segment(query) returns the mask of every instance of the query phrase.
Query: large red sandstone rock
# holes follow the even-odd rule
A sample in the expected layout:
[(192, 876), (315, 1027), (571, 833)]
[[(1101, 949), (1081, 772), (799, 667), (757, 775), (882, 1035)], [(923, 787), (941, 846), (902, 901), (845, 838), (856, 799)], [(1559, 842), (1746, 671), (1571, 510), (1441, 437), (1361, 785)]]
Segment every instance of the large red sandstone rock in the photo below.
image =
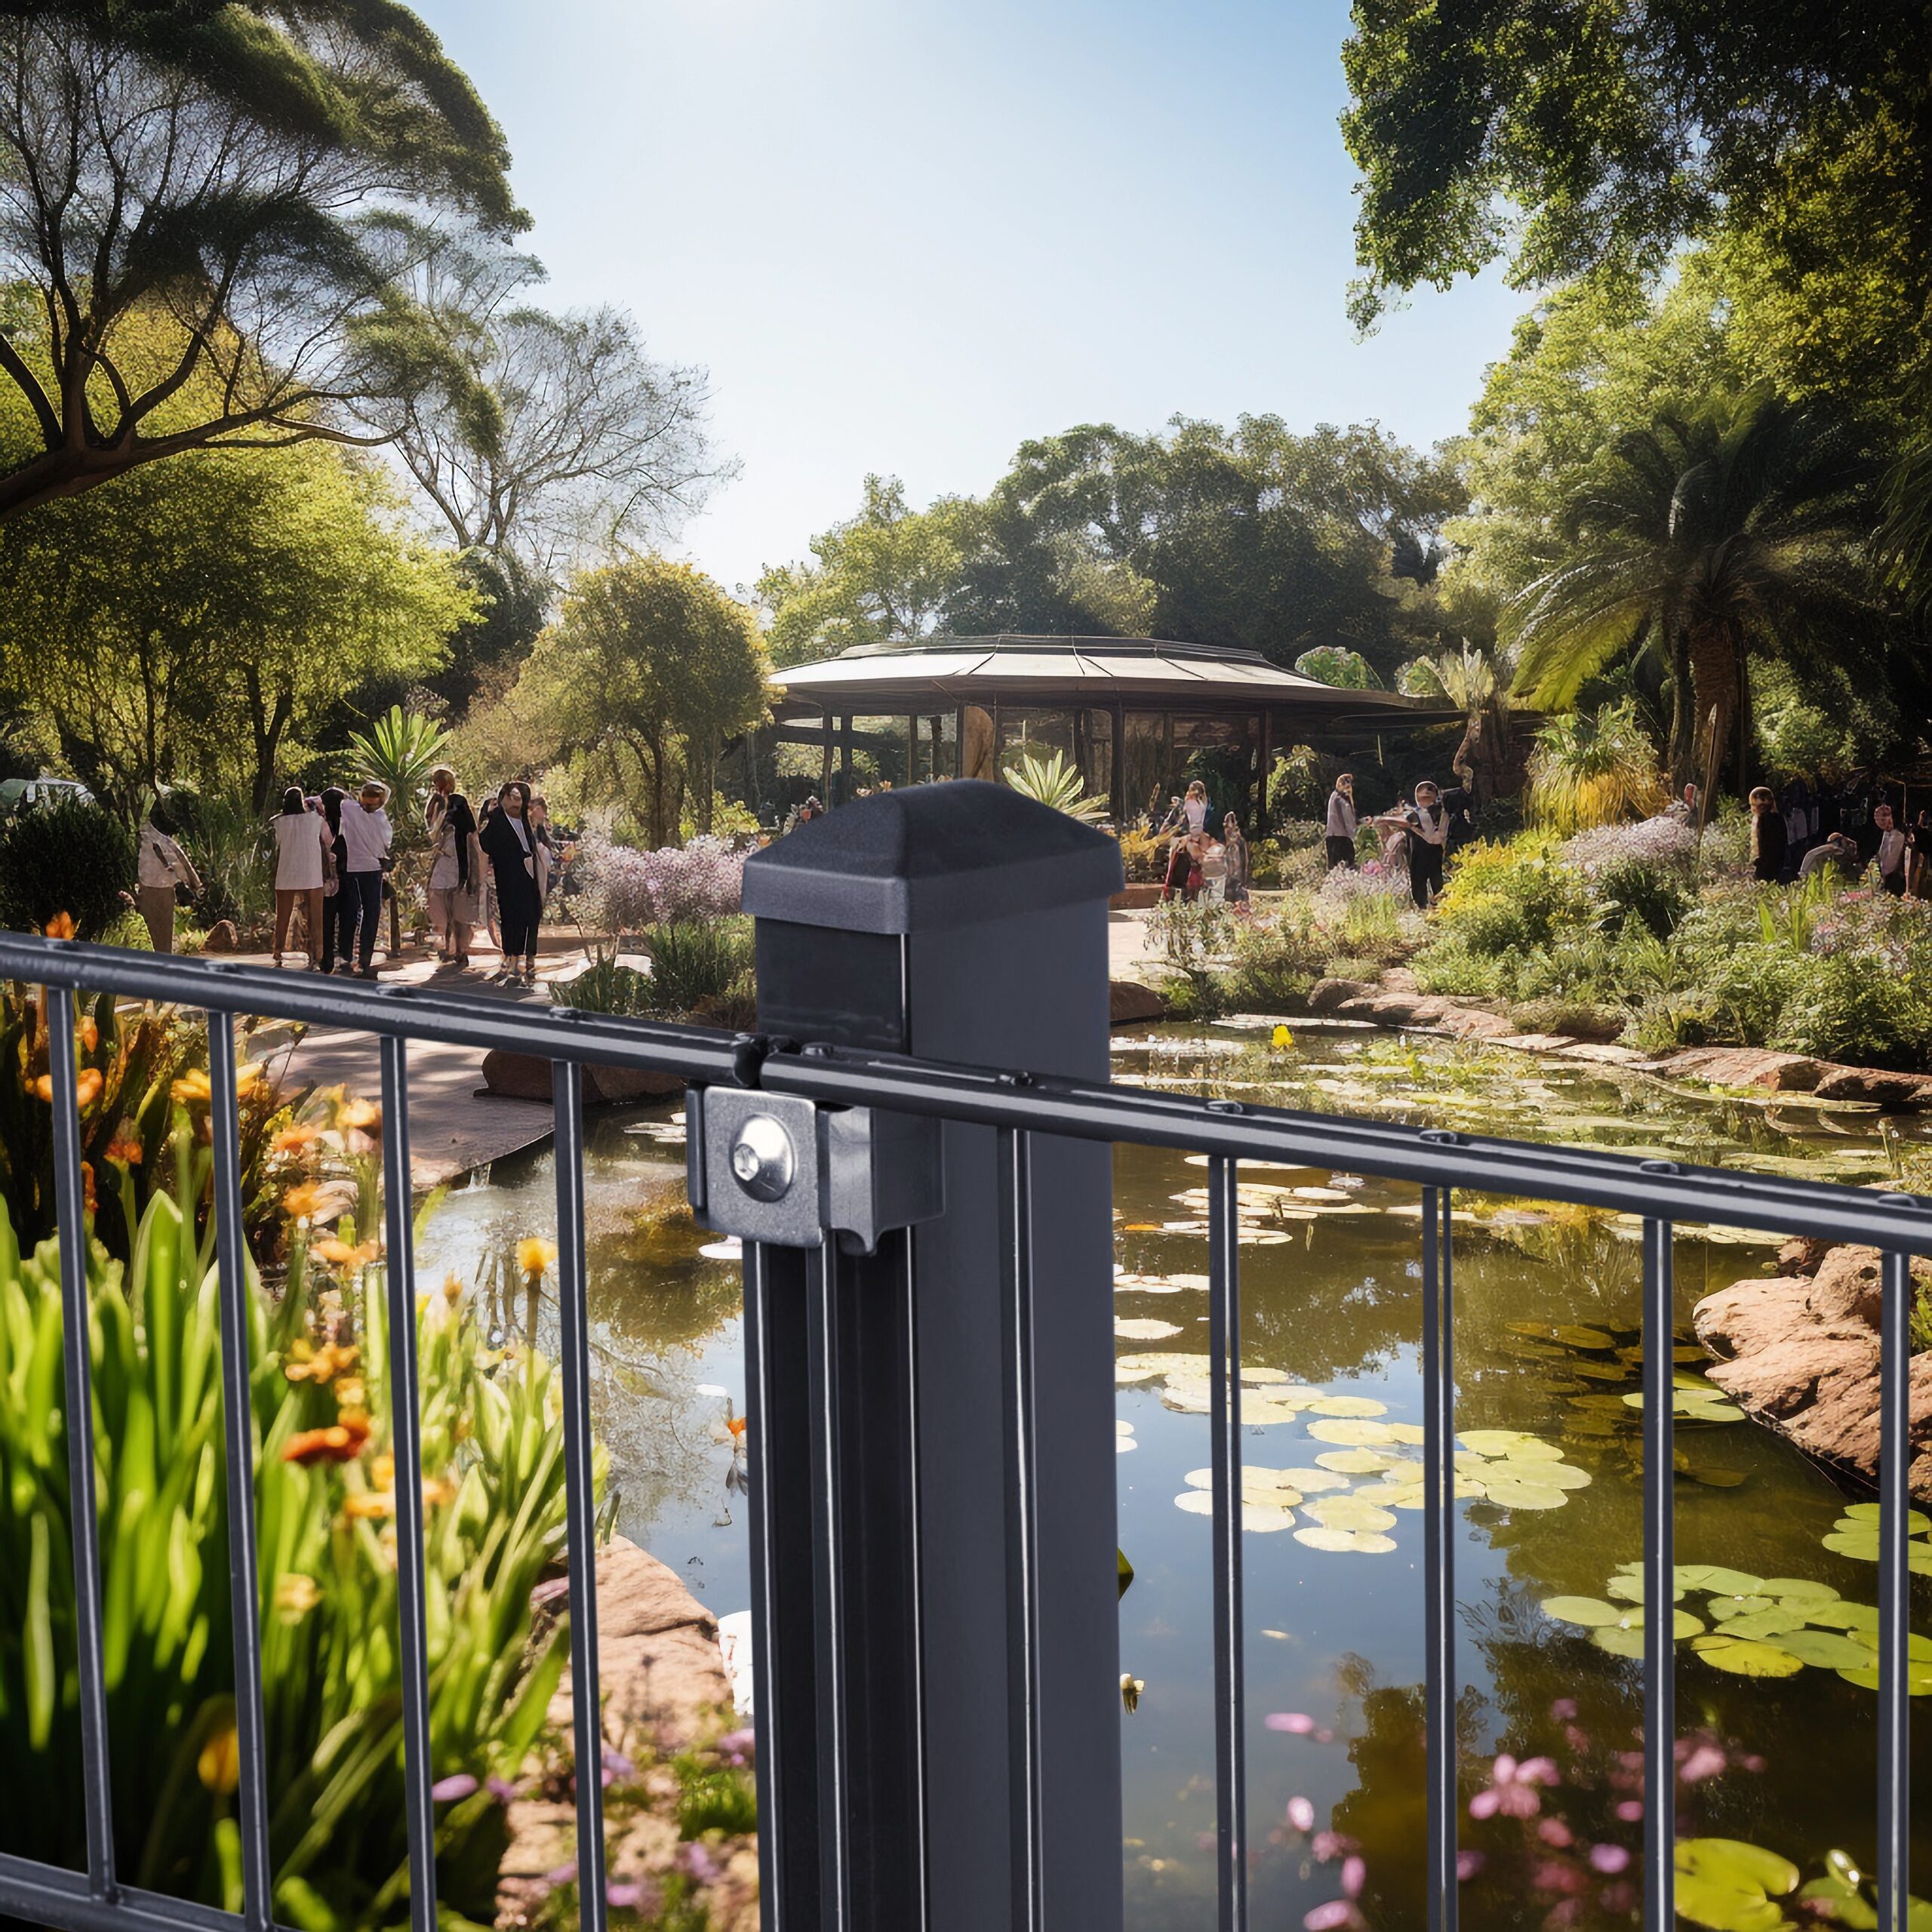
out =
[[(679, 1784), (667, 1761), (680, 1750), (708, 1745), (738, 1726), (718, 1646), (717, 1620), (670, 1569), (624, 1537), (614, 1537), (597, 1557), (598, 1651), (605, 1743), (637, 1766), (648, 1801), (607, 1798), (607, 1863), (612, 1882), (641, 1882), (648, 1887), (688, 1860), (691, 1850), (681, 1844), (675, 1815)], [(566, 1866), (574, 1857), (574, 1808), (566, 1795), (521, 1798), (509, 1806), (511, 1841), (499, 1875), (499, 1925), (527, 1924), (548, 1890), (545, 1875)], [(755, 1841), (745, 1838), (712, 1849), (718, 1872), (702, 1893), (712, 1932), (755, 1932), (758, 1924)], [(571, 1673), (567, 1670), (549, 1710), (551, 1724), (568, 1738), (574, 1714)]]
[[(681, 1075), (600, 1064), (586, 1066), (583, 1091), (585, 1104), (618, 1104), (669, 1097), (684, 1093), (687, 1083)], [(485, 1084), (490, 1093), (549, 1104), (552, 1100), (552, 1067), (548, 1060), (497, 1048), (485, 1054), (481, 1069)]]
[[(1697, 1337), (1719, 1360), (1708, 1373), (1744, 1407), (1823, 1462), (1863, 1484), (1875, 1484), (1879, 1460), (1879, 1318), (1881, 1295), (1877, 1250), (1844, 1246), (1825, 1251), (1812, 1273), (1741, 1281), (1700, 1303), (1694, 1318)], [(1915, 1357), (1911, 1373), (1912, 1489), (1918, 1500), (1932, 1503), (1932, 1354)], [(1781, 1253), (1781, 1265), (1803, 1266), (1817, 1244), (1792, 1241)], [(1915, 1263), (1915, 1275), (1922, 1282), (1932, 1273), (1927, 1263)]]
[(1154, 989), (1134, 980), (1113, 980), (1109, 982), (1109, 1026), (1157, 1021), (1165, 1017), (1168, 1005), (1164, 997)]
[(1782, 1091), (1812, 1091), (1825, 1075), (1825, 1063), (1806, 1056), (1748, 1048), (1712, 1048), (1685, 1050), (1670, 1056), (1661, 1070), (1672, 1077), (1691, 1077), (1718, 1085), (1761, 1087)]
[(1829, 1100), (1865, 1101), (1886, 1108), (1909, 1109), (1932, 1106), (1932, 1078), (1921, 1075), (1829, 1064), (1815, 1091), (1820, 1097)]
[(1317, 980), (1309, 992), (1306, 1002), (1309, 1012), (1316, 1014), (1336, 1014), (1346, 1001), (1364, 997), (1374, 990), (1369, 983), (1352, 980), (1324, 977)]

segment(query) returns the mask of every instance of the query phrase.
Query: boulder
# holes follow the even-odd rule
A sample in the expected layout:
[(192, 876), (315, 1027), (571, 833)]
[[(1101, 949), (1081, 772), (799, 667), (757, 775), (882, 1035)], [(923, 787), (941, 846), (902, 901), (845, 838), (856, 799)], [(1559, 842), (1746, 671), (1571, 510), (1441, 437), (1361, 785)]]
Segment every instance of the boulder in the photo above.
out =
[(1108, 902), (1110, 910), (1148, 909), (1159, 903), (1163, 888), (1159, 881), (1128, 884), (1120, 891), (1111, 896)]
[[(607, 1862), (612, 1881), (641, 1884), (647, 1894), (674, 1870), (697, 1875), (712, 1932), (754, 1932), (757, 1925), (755, 1841), (749, 1836), (724, 1841), (698, 1863), (681, 1841), (675, 1814), (680, 1785), (667, 1761), (679, 1751), (709, 1746), (738, 1727), (713, 1617), (667, 1567), (620, 1535), (598, 1552), (596, 1565), (598, 1669), (605, 1743), (636, 1767), (635, 1780), (624, 1777), (606, 1797)], [(572, 1860), (575, 1809), (563, 1783), (552, 1780), (509, 1805), (509, 1844), (499, 1872), (498, 1915), (500, 1925), (528, 1924), (549, 1892), (548, 1877)], [(568, 1669), (549, 1709), (549, 1721), (567, 1740), (574, 1712), (572, 1678)], [(553, 1617), (568, 1604), (552, 1586), (546, 1612)]]
[(1374, 990), (1368, 983), (1350, 980), (1324, 977), (1317, 980), (1309, 993), (1306, 1003), (1310, 1014), (1324, 1015), (1338, 1013), (1345, 1002), (1367, 996)]
[(1391, 992), (1414, 992), (1420, 990), (1418, 978), (1412, 969), (1403, 967), (1391, 967), (1384, 970), (1381, 976), (1380, 984), (1384, 990)]
[(1451, 1008), (1443, 1016), (1441, 1023), (1446, 1031), (1459, 1039), (1500, 1039), (1514, 1033), (1514, 1024), (1506, 1016), (1480, 1008), (1460, 1006)]
[[(586, 1068), (583, 1091), (585, 1105), (627, 1103), (678, 1095), (685, 1091), (686, 1081), (676, 1074), (592, 1064)], [(549, 1103), (552, 1097), (551, 1062), (538, 1057), (496, 1048), (485, 1054), (481, 1070), (488, 1092), (507, 1097)]]
[(1869, 1102), (1884, 1108), (1905, 1110), (1932, 1106), (1932, 1078), (1922, 1075), (1828, 1064), (1814, 1091), (1823, 1100)]
[(1817, 1088), (1826, 1071), (1826, 1064), (1807, 1056), (1745, 1048), (1691, 1048), (1669, 1056), (1660, 1070), (1672, 1077), (1694, 1078), (1715, 1085), (1765, 1088), (1774, 1091), (1811, 1092)]
[(206, 954), (232, 954), (238, 950), (239, 942), (236, 928), (230, 921), (224, 919), (218, 921), (204, 934), (200, 949)]
[(1497, 1036), (1497, 1044), (1509, 1048), (1526, 1052), (1556, 1053), (1565, 1051), (1579, 1044), (1572, 1035), (1536, 1032), (1509, 1033)]
[(1109, 1026), (1117, 1026), (1159, 1020), (1165, 1017), (1168, 1003), (1161, 994), (1152, 988), (1133, 980), (1113, 980), (1109, 982)]
[[(1694, 1311), (1694, 1327), (1700, 1342), (1718, 1359), (1708, 1371), (1712, 1381), (1729, 1392), (1745, 1411), (1787, 1436), (1807, 1453), (1862, 1486), (1875, 1484), (1879, 1460), (1880, 1297), (1877, 1251), (1847, 1246), (1826, 1251), (1813, 1272), (1742, 1281), (1703, 1300)], [(1911, 1367), (1911, 1488), (1921, 1502), (1932, 1502), (1932, 1354), (1915, 1356)], [(1806, 1262), (1811, 1244), (1792, 1242), (1782, 1252), (1792, 1261)], [(1922, 1283), (1932, 1275), (1932, 1266), (1915, 1261), (1914, 1277)]]

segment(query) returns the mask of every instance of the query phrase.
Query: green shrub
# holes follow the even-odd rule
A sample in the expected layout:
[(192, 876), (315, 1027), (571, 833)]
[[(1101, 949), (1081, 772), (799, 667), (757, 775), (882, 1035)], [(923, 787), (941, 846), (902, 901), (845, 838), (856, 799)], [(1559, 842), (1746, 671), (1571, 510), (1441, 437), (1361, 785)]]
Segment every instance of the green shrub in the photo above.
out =
[(1437, 930), (1457, 935), (1474, 952), (1499, 957), (1544, 943), (1559, 930), (1591, 924), (1596, 911), (1582, 875), (1558, 858), (1552, 838), (1531, 834), (1502, 844), (1478, 841), (1460, 854), (1432, 919)]
[(568, 981), (551, 982), (549, 995), (553, 1004), (576, 1011), (608, 1015), (637, 1017), (657, 1010), (657, 992), (650, 974), (618, 963), (613, 953), (599, 951), (584, 971)]
[(727, 1002), (738, 1005), (750, 997), (755, 964), (752, 922), (743, 916), (660, 924), (649, 928), (644, 937), (652, 961), (651, 977), (657, 988), (657, 1006), (665, 1011), (712, 1016)]
[(185, 808), (182, 841), (189, 850), (203, 884), (194, 908), (196, 920), (205, 929), (225, 918), (232, 923), (244, 940), (267, 929), (274, 915), (275, 834), (245, 795), (211, 794), (198, 796)]
[(1703, 956), (1692, 984), (1710, 1003), (1715, 1038), (1752, 1046), (1767, 1045), (1778, 1032), (1786, 1004), (1796, 989), (1807, 961), (1782, 945), (1767, 946), (1761, 941), (1740, 945), (1725, 953)]
[(123, 897), (134, 884), (134, 844), (117, 819), (102, 805), (69, 797), (17, 813), (0, 825), (0, 927), (40, 932), (63, 912), (71, 917), (79, 939), (97, 940), (124, 910)]
[(1598, 869), (1592, 883), (1604, 908), (1604, 924), (1620, 928), (1631, 916), (1638, 918), (1656, 937), (1668, 939), (1688, 909), (1693, 898), (1687, 882), (1677, 872), (1641, 859), (1630, 858), (1613, 860)]
[[(336, 1239), (311, 1242), (298, 1227), (281, 1298), (251, 1297), (249, 1321), (273, 1902), (278, 1921), (314, 1932), (353, 1932), (405, 1919), (408, 1875), (398, 1657), (388, 1343), (381, 1272), (346, 1219)], [(131, 1269), (93, 1249), (89, 1268), (106, 1686), (118, 1863), (126, 1883), (239, 1909), (239, 1836), (233, 1815), (234, 1693), (216, 1276), (171, 1196), (150, 1199)], [(506, 1829), (504, 1807), (485, 1781), (521, 1776), (568, 1652), (560, 1626), (534, 1631), (531, 1592), (558, 1557), (563, 1532), (562, 1459), (551, 1367), (532, 1351), (494, 1355), (460, 1289), (423, 1297), (419, 1321), (423, 1455), (425, 1500), (432, 1760), (437, 1779), (466, 1783), (437, 1806), (438, 1890), (445, 1912), (488, 1924)], [(75, 1654), (73, 1571), (62, 1558), (69, 1521), (58, 1244), (22, 1255), (0, 1217), (0, 1538), (16, 1607), (0, 1624), (0, 1745), (11, 1771), (0, 1848), (77, 1867), (83, 1864), (78, 1689), (71, 1669), (49, 1672), (42, 1660)], [(176, 1138), (194, 1138), (183, 1112)]]
[(1414, 967), (1420, 987), (1426, 992), (1443, 996), (1485, 998), (1503, 995), (1511, 989), (1513, 980), (1507, 959), (1475, 950), (1462, 936), (1453, 934), (1436, 939), (1416, 957)]
[(1299, 1011), (1315, 980), (1327, 974), (1331, 949), (1327, 937), (1316, 927), (1305, 900), (1285, 901), (1276, 917), (1257, 921), (1241, 932), (1235, 941), (1233, 960), (1226, 975), (1225, 996), (1232, 1008), (1265, 1011)]
[(1921, 1070), (1932, 1060), (1932, 970), (1897, 971), (1882, 958), (1845, 952), (1804, 960), (1768, 1042), (1784, 1050), (1858, 1065), (1903, 1070)]
[(1694, 990), (1655, 992), (1645, 998), (1635, 1010), (1624, 1036), (1625, 1042), (1644, 1053), (1661, 1054), (1710, 1044), (1717, 1023), (1714, 1004), (1707, 994)]

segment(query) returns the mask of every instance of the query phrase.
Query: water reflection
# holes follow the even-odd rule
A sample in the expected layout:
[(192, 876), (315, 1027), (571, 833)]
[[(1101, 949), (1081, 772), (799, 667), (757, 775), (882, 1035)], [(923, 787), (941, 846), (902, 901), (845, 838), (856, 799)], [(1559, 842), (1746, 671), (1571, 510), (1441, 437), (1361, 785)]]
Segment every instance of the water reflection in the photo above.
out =
[[(1641, 1843), (1641, 1821), (1620, 1817), (1641, 1708), (1640, 1668), (1540, 1610), (1553, 1595), (1600, 1596), (1641, 1548), (1637, 1352), (1641, 1272), (1630, 1228), (1598, 1217), (1460, 1201), (1455, 1230), (1459, 1427), (1535, 1438), (1589, 1479), (1537, 1509), (1464, 1500), (1455, 1530), (1465, 1801), (1495, 1786), (1497, 1755), (1550, 1759), (1560, 1783), (1523, 1784), (1494, 1817), (1464, 1820), (1464, 1844), (1488, 1860), (1465, 1887), (1464, 1921), (1474, 1928), (1629, 1924), (1614, 1854)], [(1346, 1898), (1348, 1847), (1361, 1858), (1359, 1912), (1377, 1928), (1421, 1924), (1423, 1518), (1395, 1506), (1386, 1554), (1331, 1554), (1281, 1532), (1246, 1536), (1255, 1925), (1287, 1927)], [(675, 1567), (721, 1614), (749, 1603), (732, 1420), (743, 1414), (737, 1264), (709, 1257), (682, 1205), (682, 1147), (666, 1107), (595, 1121), (586, 1179), (595, 1412), (611, 1457), (620, 1527)], [(1300, 1029), (1284, 1054), (1236, 1030), (1190, 1041), (1166, 1030), (1117, 1054), (1120, 1075), (1169, 1087), (1654, 1153), (1869, 1180), (1885, 1171), (1873, 1115), (1791, 1096), (1707, 1097), (1576, 1067), (1336, 1031)], [(1214, 1921), (1209, 1524), (1175, 1503), (1210, 1456), (1206, 1417), (1158, 1378), (1121, 1389), (1120, 1537), (1137, 1574), (1121, 1602), (1122, 1668), (1146, 1684), (1124, 1726), (1129, 1924), (1137, 1932), (1183, 1932)], [(1382, 1406), (1387, 1424), (1420, 1423), (1417, 1191), (1326, 1171), (1243, 1171), (1284, 1189), (1242, 1251), (1247, 1364)], [(1771, 1845), (1814, 1872), (1828, 1849), (1872, 1854), (1876, 1697), (1823, 1668), (1777, 1681), (1729, 1677), (1679, 1650), (1680, 1724), (1724, 1761), (1685, 1789), (1687, 1828)], [(1821, 1548), (1845, 1500), (1826, 1475), (1753, 1424), (1685, 1420), (1676, 1499), (1679, 1561), (1826, 1583), (1857, 1603), (1875, 1601), (1875, 1569)], [(514, 1242), (554, 1231), (553, 1168), (547, 1152), (506, 1162), (438, 1204), (421, 1238), (425, 1274), (453, 1266), (484, 1285), (492, 1323), (505, 1337), (529, 1332)], [(1138, 1276), (1205, 1281), (1198, 1164), (1143, 1149), (1117, 1152), (1118, 1261)], [(1121, 1340), (1122, 1354), (1204, 1352), (1207, 1297), (1199, 1285), (1124, 1287), (1118, 1314), (1160, 1331)], [(1768, 1244), (1718, 1244), (1679, 1231), (1676, 1316), (1684, 1331), (1698, 1299), (1771, 1263)], [(1248, 1432), (1249, 1462), (1289, 1470), (1340, 1452), (1301, 1411)], [(553, 1290), (535, 1310), (540, 1346), (555, 1347)], [(1389, 1495), (1387, 1470), (1347, 1477)], [(1932, 1836), (1921, 1826), (1919, 1872), (1932, 1872)], [(1922, 1723), (1917, 1774), (1932, 1786)], [(1313, 1829), (1290, 1822), (1300, 1798)]]

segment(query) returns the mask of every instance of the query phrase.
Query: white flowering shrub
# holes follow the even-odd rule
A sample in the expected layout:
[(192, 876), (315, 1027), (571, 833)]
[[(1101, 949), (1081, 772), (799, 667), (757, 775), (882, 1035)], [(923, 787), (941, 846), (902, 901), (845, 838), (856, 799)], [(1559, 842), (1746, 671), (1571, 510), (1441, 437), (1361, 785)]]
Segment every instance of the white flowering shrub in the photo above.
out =
[(684, 846), (644, 852), (592, 833), (586, 833), (579, 848), (577, 863), (583, 877), (583, 917), (586, 926), (614, 936), (640, 931), (650, 926), (729, 915), (740, 910), (744, 857), (724, 838), (697, 836)]

